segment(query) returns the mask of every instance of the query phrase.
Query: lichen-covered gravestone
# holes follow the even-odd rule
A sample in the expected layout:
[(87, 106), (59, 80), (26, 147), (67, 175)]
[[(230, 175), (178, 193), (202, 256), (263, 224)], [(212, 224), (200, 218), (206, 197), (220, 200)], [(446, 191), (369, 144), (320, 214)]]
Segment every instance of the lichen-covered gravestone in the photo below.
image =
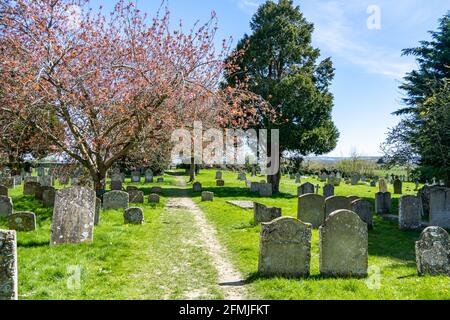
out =
[(214, 193), (212, 192), (202, 192), (202, 197), (201, 197), (203, 202), (208, 201), (214, 201)]
[(29, 195), (34, 196), (36, 192), (37, 189), (41, 187), (40, 183), (32, 181), (31, 181), (24, 183), (24, 195)]
[(325, 219), (332, 213), (338, 210), (351, 210), (351, 204), (350, 200), (346, 197), (340, 196), (335, 196), (325, 199), (324, 209), (325, 211)]
[(8, 231), (4, 230), (0, 230), (0, 300), (18, 300), (18, 280), (17, 257), (17, 245), (16, 232), (12, 230)]
[(127, 224), (133, 224), (137, 225), (145, 223), (144, 222), (144, 217), (143, 210), (140, 208), (130, 208), (124, 211), (124, 223)]
[(140, 203), (140, 204), (144, 203), (144, 193), (143, 191), (135, 190), (130, 190), (128, 191), (129, 197), (129, 202), (132, 203)]
[(323, 223), (325, 218), (324, 211), (324, 197), (320, 195), (314, 194), (306, 194), (298, 197), (298, 219), (305, 223), (310, 223), (313, 228), (319, 228)]
[(160, 196), (157, 194), (150, 194), (149, 197), (149, 203), (152, 204), (156, 204), (160, 203)]
[(0, 196), (0, 217), (7, 217), (11, 215), (13, 211), (13, 203), (11, 198), (7, 196)]
[(298, 196), (299, 196), (307, 194), (314, 194), (315, 192), (315, 188), (313, 184), (308, 182), (307, 182), (298, 187), (298, 192), (297, 190)]
[(282, 208), (268, 207), (262, 204), (256, 203), (254, 203), (254, 220), (256, 224), (257, 224), (265, 222), (269, 222), (282, 216)]
[(153, 171), (150, 169), (149, 169), (145, 171), (145, 182), (148, 183), (153, 183)]
[(262, 275), (269, 276), (277, 276), (296, 277), (309, 276), (310, 272), (311, 250), (311, 244), (312, 226), (290, 217), (285, 217), (276, 219), (269, 223), (263, 223), (261, 229), (259, 263), (258, 270)]
[(335, 189), (334, 185), (330, 184), (326, 184), (323, 188), (323, 196), (325, 199), (330, 197), (334, 196)]
[(127, 209), (129, 206), (129, 194), (125, 192), (121, 191), (110, 191), (112, 192), (105, 193), (103, 197), (103, 209), (106, 210)]
[(270, 197), (273, 195), (273, 191), (272, 184), (270, 183), (260, 183), (259, 186), (259, 193), (261, 197)]
[(423, 231), (420, 240), (416, 244), (416, 257), (417, 267), (419, 275), (428, 275), (435, 276), (442, 275), (450, 277), (450, 238), (448, 233), (443, 228), (437, 227), (429, 227)]
[(121, 191), (123, 187), (123, 185), (122, 181), (116, 180), (112, 180), (110, 184), (110, 190), (113, 191)]
[(373, 229), (373, 219), (374, 209), (372, 203), (366, 200), (359, 199), (354, 201), (351, 204), (352, 211), (356, 213), (368, 226), (369, 229)]
[(96, 196), (95, 191), (89, 188), (78, 186), (57, 191), (55, 201), (52, 224), (51, 245), (64, 244), (91, 243), (93, 240), (93, 234), (95, 219)]
[(30, 212), (17, 212), (8, 217), (8, 223), (9, 229), (14, 230), (21, 232), (31, 232), (36, 230), (36, 217), (34, 213)]
[(42, 176), (38, 178), (38, 182), (43, 186), (49, 186), (49, 187), (53, 186), (53, 177), (51, 176)]
[(196, 181), (193, 185), (193, 191), (196, 192), (200, 192), (202, 191), (202, 187), (201, 183), (197, 182)]
[(387, 183), (385, 179), (380, 179), (379, 184), (379, 192), (382, 193), (386, 193), (388, 192), (388, 188)]
[(350, 196), (346, 197), (350, 200), (350, 204), (351, 203), (357, 200), (360, 200), (360, 197), (356, 196)]
[(368, 229), (366, 224), (360, 219), (356, 213), (348, 210), (339, 210), (332, 213), (326, 220), (323, 226), (319, 227), (319, 256), (320, 274), (327, 276), (356, 277), (367, 276), (368, 272)]
[(2, 185), (0, 185), (0, 196), (8, 196), (8, 188), (6, 186)]
[(394, 184), (394, 194), (399, 195), (403, 194), (402, 187), (403, 184), (401, 180), (400, 179), (396, 179), (393, 184)]
[(375, 210), (378, 215), (386, 215), (390, 213), (391, 209), (391, 195), (388, 191), (384, 193), (380, 192), (375, 195)]
[(421, 200), (419, 197), (413, 196), (411, 195), (401, 196), (399, 202), (399, 226), (401, 230), (416, 230), (421, 228), (422, 224), (422, 209), (423, 211)]
[(56, 190), (53, 188), (45, 190), (44, 190), (42, 195), (42, 199), (44, 207), (48, 208), (52, 208), (54, 205), (56, 194)]
[(221, 187), (225, 186), (225, 182), (226, 181), (222, 180), (218, 179), (220, 180), (216, 180), (216, 186)]
[(437, 188), (432, 188), (430, 192), (430, 221), (433, 226), (438, 226), (443, 228), (450, 229), (450, 189), (441, 187)]
[(34, 197), (35, 195), (35, 198), (42, 201), (43, 199), (43, 195), (44, 191), (48, 190), (52, 190), (55, 191), (55, 189), (53, 187), (49, 186), (41, 186), (37, 188)]

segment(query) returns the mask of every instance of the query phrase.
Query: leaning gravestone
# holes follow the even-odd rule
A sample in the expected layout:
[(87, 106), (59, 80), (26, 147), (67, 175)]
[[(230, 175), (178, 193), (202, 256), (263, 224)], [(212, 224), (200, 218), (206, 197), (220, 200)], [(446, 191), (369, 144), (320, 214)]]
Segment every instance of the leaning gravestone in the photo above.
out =
[(334, 196), (335, 189), (334, 185), (330, 184), (326, 184), (323, 188), (323, 196), (325, 199), (330, 197)]
[(327, 276), (355, 277), (367, 276), (368, 272), (368, 229), (366, 224), (360, 219), (356, 213), (348, 210), (339, 210), (330, 214), (323, 225), (319, 229), (319, 256), (320, 274)]
[(325, 199), (324, 208), (325, 214), (325, 218), (326, 220), (328, 216), (335, 211), (340, 210), (351, 210), (351, 204), (350, 200), (346, 197), (340, 196), (335, 196)]
[(314, 194), (306, 194), (298, 197), (298, 219), (303, 222), (311, 224), (313, 228), (319, 228), (323, 223), (325, 218), (324, 211), (324, 197), (320, 195)]
[(54, 205), (56, 194), (56, 190), (53, 188), (45, 190), (44, 190), (42, 195), (42, 199), (44, 207), (48, 208), (52, 208)]
[(399, 226), (401, 230), (416, 230), (421, 228), (422, 224), (422, 206), (421, 199), (418, 197), (410, 195), (407, 195), (400, 197), (399, 204)]
[(391, 195), (389, 192), (383, 193), (380, 192), (375, 195), (375, 210), (378, 215), (386, 215), (390, 213), (391, 209)]
[(202, 192), (202, 194), (201, 198), (203, 202), (208, 201), (214, 201), (214, 193), (212, 192)]
[(2, 185), (0, 185), (0, 196), (8, 196), (8, 188), (6, 186)]
[(140, 204), (144, 203), (144, 193), (143, 191), (135, 190), (130, 190), (129, 192), (128, 190), (129, 198), (129, 202), (132, 203), (140, 203)]
[(369, 229), (373, 229), (373, 219), (374, 209), (372, 203), (366, 200), (359, 199), (354, 201), (351, 204), (351, 211), (355, 212), (360, 218), (360, 219), (366, 223)]
[(402, 188), (402, 184), (403, 184), (401, 180), (400, 179), (396, 179), (394, 182), (394, 194), (399, 195), (403, 194)]
[(262, 223), (265, 222), (269, 222), (277, 218), (281, 217), (282, 213), (282, 208), (268, 207), (262, 204), (256, 203), (254, 203), (254, 220), (256, 224)]
[(437, 227), (429, 227), (422, 232), (420, 240), (416, 244), (416, 259), (418, 274), (421, 275), (426, 275), (437, 276), (441, 275), (450, 277), (450, 238), (448, 233), (443, 228)]
[(0, 300), (18, 300), (18, 279), (17, 256), (17, 243), (16, 232), (12, 230), (8, 231), (4, 230), (0, 230)]
[(156, 204), (160, 203), (160, 196), (157, 194), (151, 193), (153, 194), (150, 194), (148, 199), (150, 204)]
[(95, 191), (89, 188), (78, 186), (56, 191), (56, 195), (53, 215), (51, 239), (51, 245), (64, 244), (91, 243), (93, 239), (94, 222), (95, 216), (96, 196)]
[(202, 187), (201, 183), (197, 182), (196, 181), (193, 185), (193, 191), (196, 192), (200, 192), (202, 191)]
[(307, 194), (314, 194), (315, 192), (315, 188), (313, 184), (308, 182), (307, 182), (303, 184), (298, 188), (297, 194), (298, 192), (298, 196), (301, 196)]
[(112, 192), (105, 193), (103, 197), (103, 208), (106, 212), (106, 210), (127, 209), (129, 206), (129, 194), (125, 192), (121, 191), (110, 191)]
[(124, 223), (126, 224), (130, 224), (139, 225), (144, 223), (144, 217), (143, 210), (140, 208), (130, 208), (124, 211)]
[(259, 273), (265, 276), (277, 276), (296, 277), (309, 276), (310, 272), (312, 228), (310, 224), (306, 224), (296, 219), (289, 217), (285, 217), (276, 219), (269, 223), (263, 223), (261, 228), (260, 243), (260, 250), (258, 268)]
[(441, 187), (431, 189), (430, 194), (430, 219), (431, 225), (441, 227), (446, 229), (450, 229), (450, 189)]
[(0, 217), (7, 217), (11, 215), (13, 211), (13, 205), (12, 198), (5, 196), (0, 196)]
[(270, 183), (260, 183), (259, 186), (259, 193), (261, 197), (271, 197), (273, 194), (272, 184)]
[(17, 212), (8, 217), (8, 223), (9, 229), (18, 231), (19, 232), (31, 232), (36, 230), (36, 217), (34, 213), (30, 212)]
[(38, 182), (34, 182), (30, 181), (32, 182), (26, 182), (24, 185), (24, 195), (30, 195), (34, 196), (36, 192), (36, 190), (41, 186)]

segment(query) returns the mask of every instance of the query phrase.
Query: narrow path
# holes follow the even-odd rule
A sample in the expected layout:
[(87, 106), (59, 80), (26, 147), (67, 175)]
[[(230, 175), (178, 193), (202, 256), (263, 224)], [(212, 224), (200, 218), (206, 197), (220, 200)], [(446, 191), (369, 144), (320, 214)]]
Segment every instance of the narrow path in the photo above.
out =
[[(227, 257), (228, 255), (225, 248), (222, 246), (217, 238), (215, 229), (207, 220), (204, 214), (200, 209), (187, 194), (186, 190), (184, 190), (185, 196), (177, 198), (170, 198), (166, 205), (167, 210), (179, 209), (183, 210), (192, 215), (199, 232), (199, 240), (211, 258), (213, 264), (217, 271), (218, 279), (218, 285), (221, 289), (224, 295), (224, 300), (242, 300), (246, 299), (247, 293), (242, 275), (236, 270)], [(186, 186), (186, 183), (183, 177), (177, 177), (177, 186)]]

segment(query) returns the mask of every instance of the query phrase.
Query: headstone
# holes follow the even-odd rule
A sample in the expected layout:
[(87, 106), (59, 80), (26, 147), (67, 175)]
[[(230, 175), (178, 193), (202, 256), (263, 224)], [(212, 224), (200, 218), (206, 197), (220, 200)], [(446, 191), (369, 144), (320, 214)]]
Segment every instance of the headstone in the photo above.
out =
[(351, 211), (355, 212), (360, 218), (360, 219), (366, 223), (369, 229), (369, 230), (373, 229), (373, 219), (374, 209), (372, 203), (366, 200), (359, 199), (354, 201), (351, 204)]
[(215, 177), (216, 180), (222, 180), (222, 172), (221, 171), (217, 171)]
[(141, 182), (141, 178), (140, 173), (139, 171), (133, 171), (131, 174), (131, 182), (134, 183), (139, 183)]
[(323, 188), (323, 196), (325, 199), (330, 197), (334, 196), (334, 193), (335, 189), (334, 185), (330, 184), (326, 184)]
[(96, 196), (94, 190), (84, 187), (79, 186), (57, 191), (55, 201), (52, 224), (51, 245), (74, 243), (91, 243), (93, 240), (93, 234), (95, 214)]
[(324, 209), (324, 197), (320, 195), (314, 194), (306, 194), (298, 197), (298, 219), (303, 222), (311, 224), (313, 228), (317, 228), (321, 226), (325, 220)]
[(349, 196), (347, 197), (350, 201), (350, 204), (352, 202), (360, 199), (360, 197), (356, 196)]
[(212, 192), (202, 192), (202, 196), (201, 197), (203, 202), (208, 201), (214, 201), (214, 193)]
[(429, 227), (422, 232), (420, 240), (416, 244), (416, 260), (418, 273), (419, 275), (444, 276), (450, 277), (450, 238), (448, 233), (443, 228), (437, 227)]
[(17, 256), (17, 243), (16, 232), (12, 230), (0, 230), (0, 300), (18, 300), (18, 279)]
[(129, 206), (129, 194), (125, 192), (121, 191), (111, 191), (106, 193), (105, 192), (103, 199), (103, 208), (105, 211), (108, 210), (127, 209)]
[(151, 193), (156, 194), (158, 194), (162, 192), (162, 188), (158, 186), (155, 186), (151, 188)]
[(51, 176), (40, 176), (38, 180), (39, 183), (43, 186), (49, 186), (49, 187), (53, 186), (53, 177)]
[(0, 185), (0, 196), (8, 196), (8, 188), (6, 186), (2, 185)]
[(379, 182), (379, 192), (382, 193), (386, 193), (388, 192), (388, 188), (387, 183), (385, 179), (381, 179)]
[(24, 195), (30, 195), (34, 196), (36, 192), (41, 186), (38, 182), (26, 182), (24, 185)]
[(325, 214), (325, 218), (326, 220), (328, 216), (335, 211), (340, 210), (351, 210), (351, 204), (350, 200), (346, 197), (342, 196), (333, 196), (328, 198), (327, 199), (326, 197), (324, 206)]
[(43, 199), (43, 195), (44, 191), (48, 190), (52, 190), (55, 191), (55, 188), (48, 186), (40, 186), (40, 187), (36, 189), (35, 196), (35, 198), (42, 201)]
[(45, 168), (41, 166), (40, 165), (37, 169), (37, 173), (38, 177), (41, 177), (45, 175)]
[(221, 187), (223, 187), (225, 184), (224, 180), (216, 180), (216, 186)]
[(330, 214), (323, 225), (319, 229), (319, 256), (320, 274), (327, 276), (352, 277), (363, 277), (368, 275), (368, 229), (366, 224), (360, 219), (356, 213), (348, 210), (339, 210)]
[(28, 212), (16, 212), (8, 217), (8, 223), (9, 229), (18, 231), (19, 232), (31, 232), (36, 230), (36, 217), (34, 213)]
[(140, 208), (129, 208), (124, 211), (124, 223), (127, 224), (139, 225), (144, 223), (144, 217), (143, 210)]
[(352, 174), (351, 185), (355, 186), (356, 184), (357, 186), (360, 180), (360, 176), (358, 174), (354, 174), (353, 176)]
[(254, 203), (253, 201), (239, 200), (229, 200), (225, 202), (227, 203), (245, 210), (253, 210), (254, 208)]
[(26, 176), (28, 177), (25, 177), (24, 183), (31, 182), (36, 182), (37, 184), (38, 180), (38, 177), (30, 176)]
[(260, 183), (256, 182), (251, 182), (250, 188), (250, 192), (260, 193), (259, 192), (259, 187)]
[(129, 202), (132, 203), (136, 203), (143, 204), (144, 202), (144, 193), (143, 191), (135, 190), (131, 190), (127, 192), (129, 195)]
[(56, 194), (56, 190), (53, 188), (49, 189), (43, 190), (42, 199), (44, 207), (49, 208), (55, 207), (54, 206)]
[(410, 195), (406, 195), (399, 198), (399, 226), (401, 230), (416, 230), (421, 228), (422, 224), (422, 206), (421, 199), (415, 196)]
[(157, 183), (163, 183), (164, 182), (164, 178), (163, 177), (159, 177), (158, 179), (157, 177)]
[(343, 180), (339, 177), (330, 176), (328, 179), (327, 184), (330, 184), (336, 187), (336, 186), (340, 186), (341, 180)]
[(193, 185), (193, 191), (196, 192), (200, 192), (202, 191), (202, 187), (201, 183), (197, 182), (196, 181)]
[(95, 210), (94, 225), (96, 226), (100, 224), (101, 215), (101, 211), (102, 203), (101, 199), (97, 198), (96, 199)]
[(301, 178), (300, 174), (297, 174), (296, 177), (296, 181), (295, 182), (296, 184), (300, 184), (301, 182)]
[(431, 225), (441, 227), (441, 228), (450, 229), (450, 189), (442, 187), (437, 187), (430, 190), (430, 221)]
[(256, 224), (262, 223), (265, 222), (269, 222), (277, 218), (281, 217), (282, 213), (282, 212), (281, 208), (269, 207), (266, 206), (262, 204), (256, 203), (254, 203), (254, 220)]
[(261, 197), (272, 197), (273, 193), (272, 184), (270, 183), (260, 183), (259, 186), (259, 193)]
[(389, 192), (383, 193), (380, 192), (375, 194), (375, 210), (378, 215), (386, 215), (390, 213), (391, 209), (391, 195)]
[(315, 192), (315, 187), (312, 183), (308, 182), (307, 182), (303, 184), (298, 188), (298, 196), (304, 195), (307, 194), (314, 194)]
[(325, 173), (322, 173), (319, 177), (319, 181), (322, 182), (323, 182), (327, 181), (328, 177)]
[(376, 187), (377, 182), (375, 181), (377, 180), (372, 180), (370, 184), (371, 187)]
[(152, 204), (156, 204), (160, 203), (160, 196), (157, 194), (152, 193), (152, 194), (149, 195), (149, 203)]
[(22, 176), (20, 175), (16, 175), (12, 177), (14, 181), (14, 186), (16, 187), (21, 185), (22, 183)]
[(110, 184), (110, 190), (113, 191), (122, 191), (123, 187), (123, 185), (122, 181), (116, 180), (112, 180)]
[(401, 180), (400, 179), (396, 179), (394, 182), (394, 194), (399, 195), (403, 194), (402, 189), (402, 184), (403, 184)]
[(0, 196), (0, 217), (7, 217), (11, 215), (13, 211), (13, 205), (12, 198), (11, 198), (7, 196)]
[(116, 172), (111, 175), (111, 182), (114, 181), (118, 181), (122, 183), (123, 183), (124, 179), (124, 175), (119, 172)]
[(151, 169), (147, 169), (145, 172), (145, 182), (148, 183), (153, 183), (154, 178), (153, 177), (153, 171)]
[(312, 234), (311, 225), (290, 217), (277, 218), (271, 222), (262, 224), (260, 240), (260, 250), (258, 268), (259, 273), (265, 276), (277, 276), (296, 277), (309, 276), (310, 272), (311, 250), (311, 240)]
[(140, 189), (138, 187), (134, 186), (127, 186), (126, 188), (126, 192), (133, 191), (139, 191)]

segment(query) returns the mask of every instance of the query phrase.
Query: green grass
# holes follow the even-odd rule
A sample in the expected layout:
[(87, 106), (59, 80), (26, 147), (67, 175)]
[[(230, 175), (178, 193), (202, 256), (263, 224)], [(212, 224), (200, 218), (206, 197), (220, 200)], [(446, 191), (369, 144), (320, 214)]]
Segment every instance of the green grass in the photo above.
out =
[[(283, 177), (280, 194), (270, 198), (262, 198), (249, 192), (245, 187), (244, 182), (238, 181), (235, 173), (224, 172), (225, 188), (215, 188), (214, 170), (208, 171), (204, 170), (196, 179), (202, 183), (205, 190), (215, 192), (215, 201), (202, 203), (198, 194), (196, 200), (207, 215), (208, 220), (215, 225), (220, 239), (229, 250), (234, 263), (246, 276), (252, 298), (275, 299), (306, 299), (310, 300), (365, 299), (450, 299), (450, 281), (448, 277), (417, 277), (414, 247), (421, 232), (404, 232), (399, 230), (395, 222), (384, 221), (375, 216), (375, 229), (369, 233), (369, 257), (370, 277), (366, 279), (338, 279), (322, 278), (319, 273), (318, 231), (314, 229), (312, 244), (311, 277), (303, 279), (265, 278), (258, 275), (257, 269), (259, 249), (259, 239), (260, 227), (253, 224), (253, 210), (242, 210), (225, 203), (226, 200), (236, 199), (257, 201), (267, 205), (283, 208), (283, 215), (296, 217), (297, 208), (296, 185), (294, 180)], [(377, 189), (364, 184), (353, 186), (343, 184), (335, 190), (336, 195), (355, 195), (373, 201)], [(405, 184), (405, 194), (413, 194), (415, 186), (411, 184)], [(376, 279), (379, 271), (380, 286), (376, 289), (368, 284)], [(397, 211), (399, 195), (393, 195), (393, 212)], [(308, 181), (317, 184), (318, 180), (310, 179), (306, 180), (302, 179), (302, 183)], [(263, 177), (258, 177), (251, 180), (260, 181)]]

